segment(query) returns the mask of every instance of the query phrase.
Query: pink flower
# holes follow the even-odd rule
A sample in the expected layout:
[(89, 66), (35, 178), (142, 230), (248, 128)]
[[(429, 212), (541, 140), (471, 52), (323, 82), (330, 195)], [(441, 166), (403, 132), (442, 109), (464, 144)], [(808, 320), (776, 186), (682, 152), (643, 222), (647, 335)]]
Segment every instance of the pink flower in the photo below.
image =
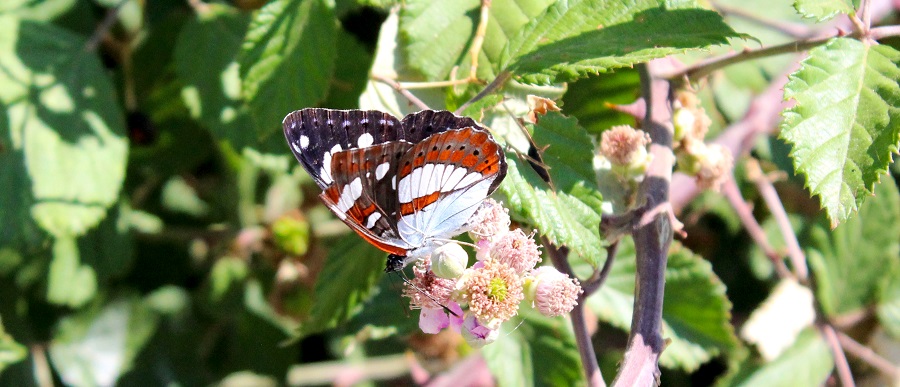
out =
[(508, 210), (495, 200), (488, 198), (482, 202), (481, 206), (469, 220), (469, 233), (473, 240), (486, 239), (490, 240), (509, 231), (510, 221)]
[(492, 329), (481, 324), (476, 317), (472, 315), (468, 315), (465, 319), (462, 326), (463, 328), (461, 332), (464, 338), (471, 347), (478, 348), (493, 342), (499, 337), (499, 329)]
[(577, 280), (569, 277), (550, 266), (543, 266), (533, 271), (534, 278), (532, 284), (531, 289), (534, 293), (534, 304), (537, 310), (544, 315), (552, 317), (566, 314), (570, 312), (577, 303), (578, 295), (583, 292)]
[[(520, 302), (524, 299), (523, 286), (524, 281), (514, 269), (505, 264), (492, 260), (480, 261), (466, 272), (456, 285), (460, 300), (467, 303), (470, 311), (481, 321), (490, 327), (498, 327), (500, 323), (507, 320), (516, 314)], [(478, 264), (483, 265), (477, 268)]]
[(493, 259), (505, 264), (514, 269), (518, 274), (523, 274), (532, 269), (541, 260), (539, 248), (531, 236), (527, 236), (520, 228), (500, 236), (492, 245), (490, 255)]
[(418, 261), (413, 269), (415, 277), (406, 283), (402, 294), (410, 299), (410, 308), (415, 309), (419, 308), (424, 309), (441, 309), (451, 301), (451, 296), (456, 286), (456, 280), (437, 277), (431, 270), (426, 268), (431, 264), (427, 259)]
[(419, 326), (424, 333), (435, 334), (448, 327), (458, 331), (463, 322), (463, 312), (460, 306), (455, 302), (450, 302), (446, 307), (454, 313), (448, 313), (444, 308), (422, 308), (420, 313)]

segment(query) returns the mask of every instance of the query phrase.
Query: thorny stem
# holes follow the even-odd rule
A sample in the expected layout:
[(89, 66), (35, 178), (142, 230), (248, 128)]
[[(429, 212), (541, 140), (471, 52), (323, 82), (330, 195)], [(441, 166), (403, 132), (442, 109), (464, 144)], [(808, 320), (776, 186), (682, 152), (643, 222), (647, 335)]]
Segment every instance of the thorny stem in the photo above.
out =
[(606, 247), (607, 256), (603, 266), (600, 271), (596, 272), (587, 280), (583, 281), (582, 288), (584, 292), (580, 297), (586, 299), (600, 289), (607, 279), (619, 247), (619, 240), (617, 240)]
[(397, 82), (389, 78), (376, 74), (372, 74), (371, 78), (375, 80), (386, 84), (392, 87), (396, 91), (402, 95), (419, 108), (423, 110), (431, 109), (422, 101), (411, 93), (401, 85)]
[[(570, 313), (576, 342), (579, 352), (584, 372), (591, 387), (606, 387), (596, 357), (590, 335), (586, 326), (584, 311), (586, 298), (590, 295), (586, 291), (579, 296), (578, 302)], [(561, 272), (574, 278), (575, 276), (571, 266), (568, 261), (568, 250), (565, 246), (561, 247), (557, 247), (551, 243), (546, 237), (542, 237), (542, 241), (554, 266)]]
[(792, 263), (795, 277), (803, 284), (807, 284), (809, 275), (805, 256), (799, 244), (799, 242), (791, 224), (786, 211), (771, 181), (763, 174), (761, 169), (755, 159), (751, 159), (745, 164), (748, 171), (748, 176), (755, 184), (770, 212), (777, 223), (787, 248), (787, 253)]
[(764, 231), (753, 215), (752, 210), (742, 196), (735, 180), (731, 178), (723, 184), (722, 193), (726, 198), (737, 213), (740, 220), (751, 237), (773, 264), (779, 277), (784, 278), (790, 278), (792, 275), (784, 263), (781, 254), (777, 253), (771, 245)]
[(670, 215), (672, 210), (654, 211), (655, 208), (669, 207), (669, 187), (674, 159), (672, 148), (672, 95), (669, 82), (655, 76), (665, 63), (664, 59), (637, 66), (641, 81), (642, 95), (646, 103), (646, 115), (643, 121), (643, 130), (649, 133), (652, 141), (650, 151), (653, 156), (646, 175), (639, 188), (638, 196), (645, 200), (649, 212), (657, 212), (647, 223), (643, 221), (633, 230), (637, 268), (637, 272), (631, 330), (624, 359), (613, 386), (649, 386), (658, 384), (659, 372), (658, 359), (666, 344), (661, 334), (661, 328), (665, 271), (669, 247), (673, 238), (674, 230)]
[(842, 332), (838, 331), (837, 336), (839, 342), (846, 352), (860, 359), (864, 360), (892, 380), (896, 380), (900, 375), (900, 368), (878, 354), (870, 348), (861, 344)]

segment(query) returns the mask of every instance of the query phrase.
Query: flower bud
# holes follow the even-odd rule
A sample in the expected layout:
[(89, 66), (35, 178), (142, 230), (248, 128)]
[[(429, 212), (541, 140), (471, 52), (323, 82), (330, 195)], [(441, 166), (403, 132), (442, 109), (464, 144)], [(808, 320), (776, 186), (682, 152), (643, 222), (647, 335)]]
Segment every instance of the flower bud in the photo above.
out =
[(611, 170), (620, 177), (626, 180), (630, 180), (642, 177), (653, 158), (647, 151), (646, 145), (650, 143), (650, 136), (644, 132), (625, 125), (612, 127), (601, 135), (600, 154), (610, 161), (612, 167)]
[(508, 214), (508, 210), (495, 200), (489, 198), (484, 200), (479, 208), (468, 221), (469, 229), (469, 234), (473, 240), (485, 239), (491, 240), (508, 232), (510, 224), (510, 218)]
[(530, 284), (528, 291), (529, 296), (533, 298), (534, 306), (541, 314), (552, 317), (566, 314), (570, 312), (577, 303), (577, 298), (579, 294), (583, 292), (577, 280), (569, 277), (550, 266), (543, 266), (533, 271), (534, 277)]
[(482, 325), (474, 315), (467, 315), (463, 323), (461, 332), (463, 337), (469, 345), (475, 348), (480, 348), (495, 341), (499, 336), (499, 328), (495, 329)]
[(517, 229), (507, 233), (495, 241), (491, 249), (490, 256), (494, 259), (507, 265), (515, 270), (520, 274), (523, 274), (529, 270), (533, 269), (536, 264), (541, 261), (540, 252), (532, 237), (528, 236), (521, 229)]
[(431, 268), (435, 275), (441, 278), (452, 279), (460, 277), (465, 270), (468, 264), (468, 256), (465, 250), (458, 244), (454, 242), (450, 242), (436, 248), (432, 253), (431, 258), (432, 264)]

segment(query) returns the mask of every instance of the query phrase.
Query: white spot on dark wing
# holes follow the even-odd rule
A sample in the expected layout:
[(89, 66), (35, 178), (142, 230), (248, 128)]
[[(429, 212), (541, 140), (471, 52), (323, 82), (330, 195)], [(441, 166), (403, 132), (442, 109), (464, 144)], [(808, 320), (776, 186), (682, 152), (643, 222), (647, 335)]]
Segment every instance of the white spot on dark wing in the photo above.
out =
[(334, 154), (335, 153), (342, 151), (343, 149), (340, 144), (336, 144), (331, 148), (330, 153)]
[(373, 212), (367, 219), (366, 228), (371, 229), (375, 224), (382, 216), (380, 212)]
[(320, 175), (320, 179), (327, 184), (331, 183), (333, 181), (331, 177), (331, 167), (332, 155), (330, 152), (326, 152), (323, 157), (323, 164)]
[(302, 153), (302, 150), (300, 146), (299, 147), (297, 143), (291, 143), (291, 145), (295, 152), (299, 154), (300, 153)]
[(390, 164), (386, 162), (381, 164), (376, 167), (376, 180), (380, 181), (386, 174), (389, 170)]
[(305, 135), (301, 135), (299, 139), (300, 147), (305, 150), (309, 145), (309, 137)]
[(368, 147), (372, 145), (374, 141), (374, 139), (372, 135), (368, 133), (364, 133), (358, 138), (357, 143), (358, 147), (363, 148)]

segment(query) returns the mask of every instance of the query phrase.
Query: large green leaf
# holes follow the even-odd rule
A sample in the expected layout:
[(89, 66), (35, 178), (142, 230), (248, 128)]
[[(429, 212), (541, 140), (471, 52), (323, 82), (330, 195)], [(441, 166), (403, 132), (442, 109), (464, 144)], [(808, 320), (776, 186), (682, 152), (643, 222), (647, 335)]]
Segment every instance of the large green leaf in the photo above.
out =
[(243, 81), (243, 97), (248, 101), (258, 134), (265, 136), (277, 131), (284, 116), (294, 110), (315, 105), (324, 99), (331, 80), (336, 54), (336, 21), (332, 7), (327, 0), (276, 0), (267, 4), (255, 14), (245, 38), (239, 60), (241, 77)]
[(854, 11), (853, 5), (846, 0), (795, 0), (794, 5), (797, 12), (805, 18), (811, 18), (821, 22), (828, 20), (839, 14), (849, 14)]
[(572, 118), (567, 118), (555, 112), (542, 117), (539, 124), (534, 126), (533, 138), (539, 149), (548, 146), (543, 153), (543, 161), (548, 167), (550, 176), (555, 186), (551, 187), (539, 177), (525, 159), (519, 159), (515, 153), (508, 153), (507, 158), (509, 169), (501, 190), (507, 199), (506, 204), (516, 216), (532, 224), (555, 245), (568, 247), (578, 257), (596, 267), (605, 255), (598, 229), (601, 216), (602, 197), (597, 188), (592, 167), (593, 145), (585, 130)]
[(500, 386), (524, 386), (541, 385), (572, 386), (584, 383), (578, 352), (570, 322), (563, 318), (548, 318), (526, 308), (520, 315), (525, 320), (520, 324), (514, 325), (509, 323), (505, 324), (497, 341), (482, 348), (482, 354), (490, 370)]
[[(81, 235), (103, 219), (107, 210), (117, 199), (124, 176), (127, 151), (122, 114), (115, 96), (115, 91), (96, 55), (85, 49), (85, 39), (50, 25), (3, 17), (0, 26), (0, 102), (5, 108), (1, 122), (8, 133), (0, 155), (4, 159), (1, 180), (6, 183), (0, 206), (0, 216), (4, 225), (15, 225), (28, 210), (38, 225), (52, 235), (64, 238)], [(12, 239), (18, 239), (13, 231)]]
[(766, 364), (760, 365), (748, 361), (741, 364), (735, 375), (728, 376), (728, 380), (722, 381), (721, 385), (726, 386), (757, 387), (767, 387), (818, 386), (823, 385), (832, 371), (834, 364), (831, 350), (818, 332), (810, 328), (800, 333), (793, 345), (782, 353), (778, 358)]
[(728, 43), (727, 38), (742, 36), (725, 24), (717, 13), (700, 9), (681, 9), (667, 10), (647, 1), (632, 5), (616, 2), (592, 1), (559, 2), (522, 29), (522, 34), (512, 39), (501, 61), (503, 68), (523, 78), (526, 82), (539, 83), (567, 81), (621, 67), (629, 67), (634, 64), (695, 48)]
[(797, 172), (805, 175), (807, 185), (813, 194), (819, 196), (833, 227), (849, 218), (873, 191), (873, 186), (887, 170), (900, 138), (900, 67), (900, 52), (886, 45), (875, 45), (848, 38), (838, 38), (812, 50), (800, 69), (791, 75), (785, 90), (785, 98), (796, 100), (796, 105), (784, 112), (781, 137), (793, 145), (791, 154)]
[(854, 312), (873, 305), (877, 300), (879, 286), (891, 276), (892, 272), (900, 267), (900, 262), (897, 258), (900, 254), (900, 196), (892, 178), (886, 177), (883, 182), (876, 186), (875, 196), (861, 206), (858, 216), (848, 221), (831, 231), (823, 224), (816, 225), (810, 231), (808, 243), (804, 243), (811, 268), (815, 274), (818, 299), (824, 312), (830, 316)]
[(176, 73), (184, 85), (181, 92), (182, 98), (190, 110), (191, 116), (210, 129), (217, 138), (229, 141), (236, 149), (241, 149), (243, 145), (255, 143), (256, 133), (253, 129), (248, 110), (241, 97), (241, 82), (237, 57), (250, 20), (248, 16), (224, 5), (210, 4), (206, 11), (198, 13), (196, 18), (191, 20), (182, 28), (174, 49), (174, 59)]
[[(460, 65), (459, 77), (467, 75), (470, 64), (469, 50), (477, 26), (480, 21), (480, 0), (443, 1), (417, 0), (406, 2), (400, 14), (401, 37), (409, 44), (404, 45), (406, 55), (411, 66), (418, 70), (429, 80), (445, 80), (453, 66)], [(510, 36), (517, 34), (522, 27), (546, 8), (552, 2), (547, 0), (495, 0), (491, 2), (488, 25), (479, 56), (479, 76), (483, 79), (492, 79), (497, 71), (497, 62)]]
[(383, 273), (385, 265), (385, 254), (354, 233), (344, 237), (331, 249), (315, 285), (315, 297), (309, 318), (300, 327), (298, 335), (303, 336), (331, 328), (347, 320), (359, 311), (362, 303), (369, 297), (374, 285)]
[[(660, 363), (666, 367), (679, 368), (691, 371), (695, 370), (702, 364), (735, 348), (737, 340), (730, 322), (731, 304), (725, 293), (725, 287), (713, 272), (709, 263), (682, 247), (675, 245), (670, 253), (666, 274), (666, 284), (663, 308), (663, 336), (672, 340), (661, 356)], [(629, 240), (623, 240), (615, 263), (603, 288), (588, 300), (588, 306), (604, 321), (623, 329), (630, 329), (636, 272), (634, 249)]]

